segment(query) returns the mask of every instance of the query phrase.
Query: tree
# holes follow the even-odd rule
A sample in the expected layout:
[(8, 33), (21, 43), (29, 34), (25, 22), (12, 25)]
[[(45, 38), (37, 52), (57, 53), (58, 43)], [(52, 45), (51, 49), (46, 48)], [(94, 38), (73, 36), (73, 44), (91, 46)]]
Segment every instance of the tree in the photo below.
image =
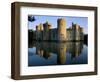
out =
[(29, 15), (28, 17), (28, 21), (32, 22), (36, 20), (34, 16), (33, 15)]

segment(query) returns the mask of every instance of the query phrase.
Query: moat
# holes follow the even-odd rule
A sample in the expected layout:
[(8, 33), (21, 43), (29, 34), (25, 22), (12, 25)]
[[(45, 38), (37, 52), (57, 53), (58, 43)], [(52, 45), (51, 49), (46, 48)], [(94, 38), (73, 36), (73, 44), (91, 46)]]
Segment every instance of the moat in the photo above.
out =
[(88, 48), (87, 44), (82, 43), (84, 42), (78, 41), (80, 42), (57, 42), (59, 43), (55, 42), (33, 42), (29, 43), (28, 50), (28, 66), (44, 66), (59, 65), (72, 65), (83, 64), (87, 64), (88, 62)]

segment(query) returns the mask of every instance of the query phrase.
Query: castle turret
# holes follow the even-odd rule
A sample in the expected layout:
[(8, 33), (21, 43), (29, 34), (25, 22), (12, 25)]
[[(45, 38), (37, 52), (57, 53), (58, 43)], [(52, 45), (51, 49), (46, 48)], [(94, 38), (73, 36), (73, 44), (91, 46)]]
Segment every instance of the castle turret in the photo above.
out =
[(75, 40), (80, 40), (80, 26), (77, 24), (75, 24), (75, 33), (76, 37)]
[(72, 31), (71, 36), (73, 41), (78, 40), (80, 40), (79, 33), (80, 35), (80, 26), (78, 24), (74, 24), (72, 21)]
[(40, 40), (40, 28), (37, 24), (36, 29), (36, 40)]
[(39, 25), (41, 31), (43, 31), (43, 24), (41, 22)]
[(50, 36), (50, 34), (49, 33), (52, 26), (52, 25), (47, 22), (43, 24), (44, 29), (43, 34), (43, 40), (49, 40)]
[(81, 26), (80, 28), (80, 32), (84, 33), (84, 30)]
[(40, 24), (36, 26), (36, 40), (43, 40), (43, 24), (41, 22)]
[(81, 26), (80, 28), (80, 39), (83, 40), (84, 40), (84, 30)]
[(66, 41), (67, 40), (66, 33), (66, 19), (62, 18), (64, 19), (59, 19), (57, 20), (58, 28), (58, 41)]
[(78, 30), (79, 32), (80, 27), (77, 23), (76, 25), (76, 30)]
[(40, 28), (37, 24), (36, 29), (36, 31), (40, 31)]
[(45, 32), (46, 31), (47, 31), (52, 28), (52, 26), (49, 22), (48, 24), (48, 20), (47, 22), (43, 24)]
[(44, 31), (43, 24), (41, 23), (39, 24), (40, 32), (40, 40), (43, 40), (43, 29)]
[(52, 29), (52, 26), (49, 22), (48, 25), (48, 29)]

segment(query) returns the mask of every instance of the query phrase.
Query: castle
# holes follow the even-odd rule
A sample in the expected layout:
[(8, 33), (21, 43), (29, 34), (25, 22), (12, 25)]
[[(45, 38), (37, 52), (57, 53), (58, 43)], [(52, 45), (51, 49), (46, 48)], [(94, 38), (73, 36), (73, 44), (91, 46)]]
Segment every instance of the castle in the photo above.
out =
[(84, 35), (83, 28), (81, 27), (77, 24), (72, 23), (72, 25), (68, 28), (67, 29), (66, 19), (65, 18), (61, 18), (57, 20), (57, 28), (52, 28), (52, 24), (51, 24), (47, 22), (43, 24), (41, 22), (40, 24), (36, 26), (36, 30), (34, 31), (33, 32), (33, 39), (37, 41), (83, 41), (84, 39)]

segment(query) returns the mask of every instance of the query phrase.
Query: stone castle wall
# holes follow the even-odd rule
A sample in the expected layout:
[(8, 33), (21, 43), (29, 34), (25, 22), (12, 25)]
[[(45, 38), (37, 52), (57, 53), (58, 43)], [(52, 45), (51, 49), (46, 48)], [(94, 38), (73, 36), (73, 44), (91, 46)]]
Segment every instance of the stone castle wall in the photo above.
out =
[(78, 25), (79, 24), (73, 24), (72, 22), (72, 26), (69, 28), (67, 28), (66, 21), (66, 19), (62, 18), (63, 19), (58, 19), (57, 22), (57, 28), (52, 28), (52, 25), (51, 24), (47, 22), (43, 24), (38, 24), (40, 25), (36, 26), (36, 33), (35, 31), (36, 35), (35, 33), (36, 36), (32, 36), (37, 38), (35, 39), (38, 41), (73, 41), (84, 40), (84, 35), (83, 28)]

